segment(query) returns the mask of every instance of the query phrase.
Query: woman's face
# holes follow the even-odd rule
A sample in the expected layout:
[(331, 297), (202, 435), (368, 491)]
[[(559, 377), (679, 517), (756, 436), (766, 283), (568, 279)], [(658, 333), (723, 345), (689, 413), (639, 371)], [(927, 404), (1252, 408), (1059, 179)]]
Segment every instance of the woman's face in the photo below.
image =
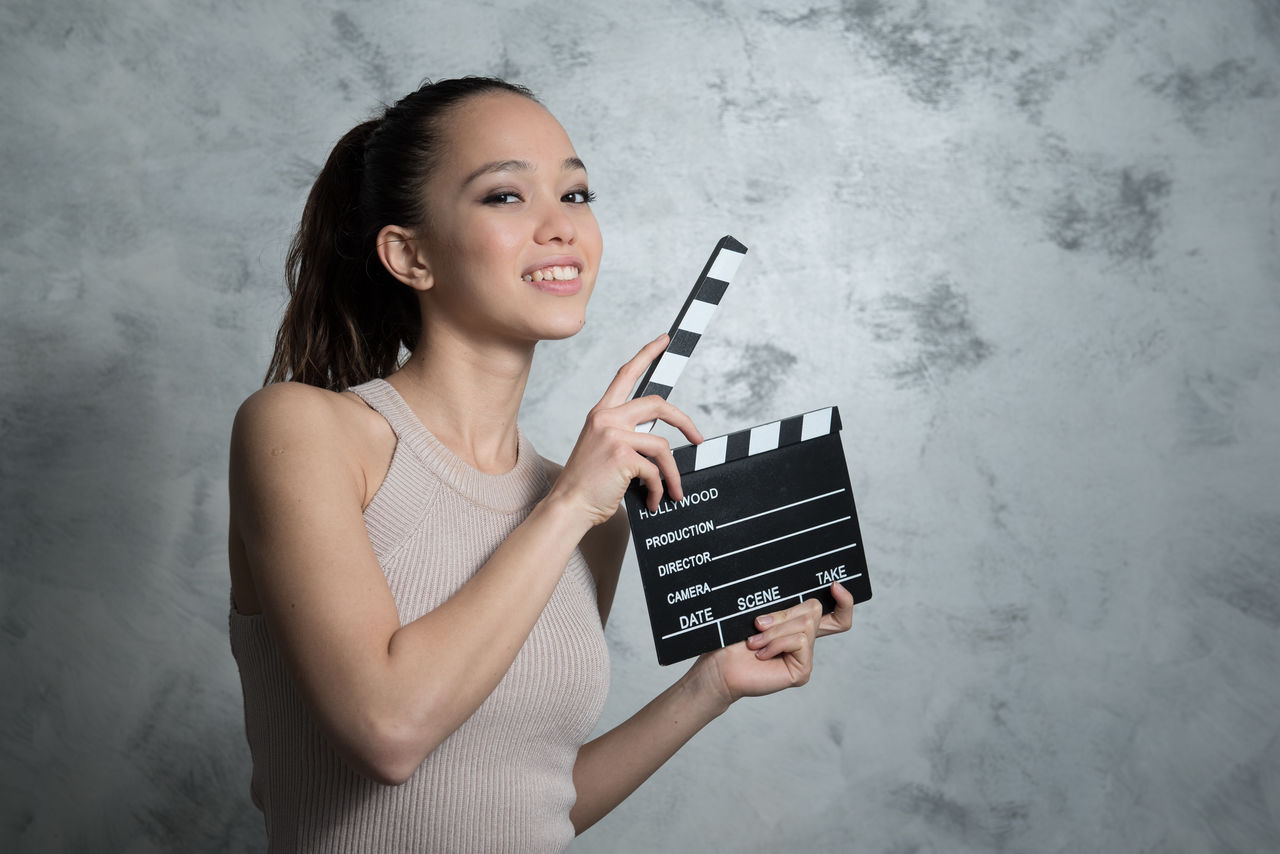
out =
[(586, 172), (563, 128), (540, 104), (521, 96), (506, 92), (477, 95), (454, 108), (444, 121), (444, 154), (426, 185), (427, 223), (421, 238), (431, 277), (431, 286), (425, 293), (428, 328), (444, 322), (471, 335), (528, 341), (569, 337), (585, 323), (585, 308), (594, 284), (602, 249), (601, 233), (590, 207)]

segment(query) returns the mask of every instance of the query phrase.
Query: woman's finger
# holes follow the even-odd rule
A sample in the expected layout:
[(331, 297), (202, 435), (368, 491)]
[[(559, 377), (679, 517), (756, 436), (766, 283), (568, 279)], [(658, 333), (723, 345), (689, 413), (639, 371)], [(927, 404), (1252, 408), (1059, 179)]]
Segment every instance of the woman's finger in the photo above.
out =
[(852, 594), (839, 582), (832, 582), (831, 591), (836, 603), (835, 609), (831, 612), (823, 615), (819, 624), (817, 636), (821, 637), (832, 634), (848, 631), (851, 627), (854, 602)]
[(822, 605), (817, 599), (808, 599), (797, 605), (783, 610), (758, 616), (755, 620), (755, 626), (763, 632), (773, 626), (781, 624), (793, 618), (800, 617), (810, 621), (816, 626), (822, 614)]
[(604, 407), (614, 407), (626, 402), (633, 388), (651, 362), (660, 356), (669, 341), (669, 336), (665, 333), (647, 344), (629, 361), (620, 368), (601, 399), (598, 405)]
[[(665, 490), (675, 501), (683, 498), (680, 474), (671, 451), (669, 442), (661, 436), (627, 429), (614, 428), (614, 434), (638, 454), (651, 460), (658, 468), (660, 475), (666, 482)], [(662, 489), (659, 485), (657, 498), (651, 495), (650, 505), (656, 506), (655, 502), (661, 499)], [(630, 423), (630, 416), (624, 419), (624, 423)]]
[[(680, 475), (667, 440), (659, 436), (646, 433), (633, 433), (629, 439), (633, 448), (656, 465), (661, 477), (665, 479), (665, 490), (673, 500), (680, 501), (683, 497)], [(656, 499), (650, 491), (650, 509), (655, 509), (662, 496), (663, 489), (660, 480)]]
[(643, 424), (655, 420), (660, 420), (678, 429), (692, 444), (700, 444), (703, 440), (703, 436), (694, 423), (691, 417), (658, 395), (648, 395), (627, 404), (627, 420), (634, 418), (636, 424)]
[(656, 512), (664, 493), (664, 486), (658, 467), (651, 461), (645, 458), (639, 465), (635, 476), (645, 484), (648, 494), (646, 504), (650, 512)]
[(797, 639), (807, 635), (800, 626), (787, 624), (787, 631), (768, 635), (757, 635), (748, 639), (748, 648), (752, 649), (757, 658), (764, 659), (772, 658), (783, 652), (794, 652), (797, 647)]
[(768, 646), (755, 652), (756, 657), (762, 661), (781, 657), (791, 672), (792, 685), (801, 685), (806, 683), (812, 670), (812, 654), (814, 641), (811, 634), (804, 632), (797, 632), (774, 639)]
[(787, 610), (764, 615), (756, 619), (756, 626), (761, 629), (758, 633), (747, 638), (747, 646), (755, 651), (765, 648), (776, 639), (800, 632), (816, 637), (817, 630), (821, 616), (821, 604), (815, 599), (811, 599), (798, 606)]

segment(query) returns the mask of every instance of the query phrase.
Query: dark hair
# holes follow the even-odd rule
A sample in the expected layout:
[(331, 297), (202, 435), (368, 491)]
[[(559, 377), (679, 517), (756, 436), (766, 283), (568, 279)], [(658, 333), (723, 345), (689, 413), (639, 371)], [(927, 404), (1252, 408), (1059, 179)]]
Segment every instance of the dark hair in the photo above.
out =
[(451, 108), (476, 95), (503, 90), (536, 100), (527, 88), (492, 77), (466, 77), (427, 83), (383, 111), (382, 115), (356, 126), (339, 140), (313, 185), (286, 259), (286, 276), (290, 298), (277, 337), (265, 384), (289, 379), (337, 391), (391, 373), (399, 367), (401, 349), (413, 351), (423, 330), (415, 291), (394, 278), (383, 266), (376, 254), (375, 237), (384, 226), (422, 227), (427, 223), (423, 189), (441, 154), (441, 121)]

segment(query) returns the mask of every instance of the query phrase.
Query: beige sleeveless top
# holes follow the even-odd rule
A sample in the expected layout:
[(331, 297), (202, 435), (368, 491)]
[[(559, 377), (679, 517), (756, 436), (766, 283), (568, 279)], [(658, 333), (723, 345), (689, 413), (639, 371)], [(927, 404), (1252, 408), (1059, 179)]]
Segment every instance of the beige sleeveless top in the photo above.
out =
[[(550, 600), (507, 674), (477, 711), (424, 761), (413, 776), (400, 787), (383, 786), (355, 773), (338, 757), (315, 725), (261, 615), (230, 614), (230, 641), (242, 680), (246, 731), (253, 762), (251, 797), (264, 814), (271, 852), (560, 852), (574, 837), (568, 814), (576, 798), (571, 774), (578, 749), (595, 728), (607, 694), (609, 665), (592, 574), (576, 549)], [(405, 625), (433, 609), (462, 587), (549, 489), (543, 461), (521, 432), (516, 467), (505, 475), (486, 475), (465, 464), (426, 429), (390, 384), (378, 379), (351, 389), (388, 420), (398, 441), (385, 481), (364, 513), (366, 529)]]

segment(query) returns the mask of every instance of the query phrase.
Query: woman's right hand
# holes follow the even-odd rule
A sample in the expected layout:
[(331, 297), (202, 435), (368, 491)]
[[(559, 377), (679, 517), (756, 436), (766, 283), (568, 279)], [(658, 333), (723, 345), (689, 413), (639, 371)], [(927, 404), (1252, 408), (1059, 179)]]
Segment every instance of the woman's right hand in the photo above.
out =
[(703, 439), (690, 417), (656, 394), (628, 401), (629, 394), (650, 363), (660, 356), (669, 341), (666, 333), (648, 344), (620, 369), (598, 404), (591, 409), (573, 451), (548, 495), (549, 499), (563, 500), (583, 514), (593, 527), (612, 517), (633, 479), (639, 478), (648, 488), (647, 506), (655, 511), (664, 493), (662, 477), (666, 478), (666, 491), (675, 500), (683, 498), (679, 475), (667, 439), (645, 432), (636, 432), (636, 426), (657, 419), (677, 427), (692, 443), (700, 443)]

